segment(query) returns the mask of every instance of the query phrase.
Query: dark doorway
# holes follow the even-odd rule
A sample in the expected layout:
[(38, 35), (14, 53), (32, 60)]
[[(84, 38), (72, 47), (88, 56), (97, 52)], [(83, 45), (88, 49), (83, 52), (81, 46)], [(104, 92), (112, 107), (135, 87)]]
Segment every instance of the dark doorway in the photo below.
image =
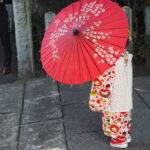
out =
[(11, 73), (7, 75), (3, 75), (2, 72), (3, 68), (4, 56), (4, 47), (3, 47), (1, 39), (0, 40), (0, 57), (1, 55), (0, 62), (0, 84), (12, 82), (16, 80), (17, 78), (17, 54), (15, 42), (15, 30), (14, 26), (13, 13), (13, 8), (12, 4), (6, 4), (5, 7), (7, 11), (8, 15), (8, 26), (9, 28), (10, 42), (12, 54), (12, 58), (11, 69), (12, 69)]

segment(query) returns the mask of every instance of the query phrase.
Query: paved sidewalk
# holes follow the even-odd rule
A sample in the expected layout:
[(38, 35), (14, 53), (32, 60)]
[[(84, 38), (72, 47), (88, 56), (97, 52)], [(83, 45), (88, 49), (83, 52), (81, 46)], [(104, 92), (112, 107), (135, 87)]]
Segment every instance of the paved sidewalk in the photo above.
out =
[[(82, 86), (78, 85), (71, 87), (67, 85), (60, 85), (48, 78), (37, 78), (35, 79), (30, 79), (26, 82), (21, 81), (17, 80), (16, 82), (5, 84), (0, 84), (0, 150), (112, 150), (108, 143), (109, 139), (103, 135), (101, 128), (101, 114), (92, 112), (88, 107), (88, 100), (91, 84), (92, 83), (87, 83)], [(132, 142), (129, 146), (128, 150), (150, 150), (150, 81), (150, 77), (139, 77), (134, 79), (134, 94), (135, 98), (134, 102), (133, 119), (133, 123)]]

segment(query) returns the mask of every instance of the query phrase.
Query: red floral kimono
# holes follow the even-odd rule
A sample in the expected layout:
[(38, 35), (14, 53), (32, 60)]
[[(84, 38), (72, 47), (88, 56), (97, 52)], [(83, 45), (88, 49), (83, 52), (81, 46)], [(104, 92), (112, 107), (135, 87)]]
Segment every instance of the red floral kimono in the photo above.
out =
[[(105, 135), (115, 138), (119, 136), (126, 136), (130, 133), (131, 125), (131, 113), (130, 111), (126, 112), (120, 112), (110, 111), (108, 108), (110, 107), (112, 100), (112, 93), (114, 86), (114, 82), (116, 74), (115, 70), (115, 66), (113, 66), (103, 74), (98, 77), (92, 82), (92, 86), (90, 95), (89, 106), (92, 111), (97, 112), (102, 112), (102, 123), (103, 130)], [(125, 56), (126, 55), (123, 55), (121, 56), (125, 63), (129, 62), (128, 61)]]

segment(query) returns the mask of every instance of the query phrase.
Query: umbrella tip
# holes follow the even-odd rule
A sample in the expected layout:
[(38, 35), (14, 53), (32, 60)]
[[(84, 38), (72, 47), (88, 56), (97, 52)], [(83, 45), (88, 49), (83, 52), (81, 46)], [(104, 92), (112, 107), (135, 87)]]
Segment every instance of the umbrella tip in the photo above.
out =
[(74, 36), (79, 35), (79, 30), (75, 29), (74, 28), (72, 32)]

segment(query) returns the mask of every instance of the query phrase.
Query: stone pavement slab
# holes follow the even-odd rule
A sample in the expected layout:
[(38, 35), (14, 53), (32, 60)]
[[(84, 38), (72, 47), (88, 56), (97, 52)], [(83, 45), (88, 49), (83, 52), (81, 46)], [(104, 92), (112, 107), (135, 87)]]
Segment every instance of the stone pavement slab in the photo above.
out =
[(57, 85), (57, 83), (52, 81), (50, 78), (40, 78), (36, 79), (32, 79), (28, 80), (25, 86), (24, 103), (24, 107), (23, 111), (22, 118), (19, 142), (19, 149), (17, 150), (66, 150), (66, 143), (63, 124), (61, 108), (60, 100)]
[(10, 84), (1, 84), (0, 87), (0, 146), (0, 150), (19, 150), (17, 149), (24, 150), (44, 150), (53, 149), (66, 150), (65, 138), (64, 133), (63, 122), (61, 118), (62, 116), (60, 102), (59, 94), (57, 88), (57, 84), (48, 78), (39, 78), (37, 79), (32, 79), (28, 80), (26, 84), (20, 81), (15, 82)]
[(20, 139), (19, 150), (66, 150), (64, 133), (63, 124), (63, 120), (61, 119), (60, 119), (51, 120), (42, 122), (25, 125), (22, 125), (21, 128), (21, 134)]
[(17, 142), (12, 142), (14, 143), (8, 144), (0, 145), (0, 150), (17, 150)]
[(29, 99), (40, 98), (40, 97), (42, 98), (46, 96), (52, 95), (52, 94), (57, 96), (58, 94), (57, 85), (55, 81), (51, 81), (53, 80), (49, 78), (32, 78), (34, 79), (29, 79), (26, 84), (25, 95), (25, 100)]
[(149, 92), (150, 94), (150, 76), (145, 76), (143, 77), (138, 77), (134, 78), (134, 82), (133, 80), (134, 84), (135, 91), (136, 90), (140, 91), (143, 92), (141, 91), (145, 92)]
[(28, 100), (25, 101), (24, 110), (23, 115), (22, 124), (25, 124), (35, 122), (42, 121), (50, 119), (57, 118), (62, 116), (60, 105), (60, 101), (59, 103), (56, 99), (52, 99), (54, 98), (50, 96), (49, 97), (43, 98), (36, 100), (38, 99), (30, 99), (30, 101)]
[[(102, 132), (92, 132), (88, 133), (74, 134), (72, 134), (67, 136), (67, 138), (69, 150), (124, 150), (119, 148), (114, 148), (110, 147), (109, 143), (109, 139), (104, 136)], [(150, 148), (150, 144), (142, 145), (143, 144), (139, 145), (134, 145), (131, 143), (127, 149), (128, 150), (149, 150)]]
[(142, 77), (134, 78), (134, 88), (138, 96), (141, 97), (141, 98), (143, 102), (147, 107), (148, 108), (150, 109), (150, 77), (148, 76), (144, 77)]
[(22, 124), (37, 122), (46, 120), (60, 117), (62, 116), (60, 104), (59, 95), (56, 82), (54, 83), (51, 79), (47, 78), (37, 78), (39, 79), (28, 80), (28, 81), (25, 87), (25, 91), (24, 108), (22, 122)]
[(90, 132), (88, 133), (75, 134), (67, 135), (67, 138), (69, 150), (112, 150), (112, 149), (106, 141), (108, 140), (103, 136), (102, 132)]
[(19, 114), (21, 111), (21, 103), (7, 103), (3, 102), (5, 103), (0, 103), (0, 115), (14, 113)]
[(135, 108), (132, 113), (132, 122), (133, 120), (132, 127), (132, 142), (131, 144), (135, 146), (138, 145), (140, 146), (145, 145), (149, 145), (150, 143), (150, 114), (149, 116), (150, 112), (150, 109), (141, 109)]
[(16, 150), (17, 146), (19, 126), (19, 122), (20, 116), (23, 97), (24, 86), (22, 81), (17, 81), (12, 83), (6, 84), (0, 84), (0, 150), (10, 150), (8, 149)]
[(12, 83), (4, 84), (0, 84), (0, 103), (8, 103), (10, 104), (15, 103), (22, 102), (23, 95), (24, 91), (23, 92), (24, 87), (23, 82), (19, 80), (17, 81)]
[[(86, 108), (84, 106), (84, 108), (80, 106), (76, 106), (72, 105), (74, 106), (64, 106), (67, 107), (71, 107), (69, 108), (68, 108), (68, 112), (65, 112), (67, 110), (64, 110), (64, 117), (65, 125), (67, 136), (68, 145), (70, 149), (77, 150), (91, 150), (91, 149), (95, 150), (99, 149), (104, 150), (111, 150), (108, 143), (109, 142), (102, 132), (100, 119), (101, 115), (100, 113), (97, 113), (98, 117), (90, 117), (93, 115), (86, 115), (89, 117), (85, 117), (85, 112)], [(150, 121), (150, 109), (143, 109), (135, 108), (133, 112), (132, 113), (133, 118), (132, 129), (132, 142), (129, 146), (128, 150), (134, 150), (138, 149), (140, 150), (139, 147), (140, 147), (144, 150), (149, 150), (150, 148), (150, 125), (149, 127)], [(95, 116), (97, 115), (94, 112)], [(99, 130), (98, 133), (96, 130)], [(75, 114), (71, 113), (74, 112)]]
[(141, 97), (139, 97), (139, 96), (135, 90), (133, 92), (134, 99), (133, 100), (133, 108), (136, 109), (143, 109), (148, 107), (143, 103), (143, 101)]
[(144, 102), (147, 107), (148, 108), (150, 109), (150, 93), (146, 92), (141, 92), (143, 91), (136, 90), (138, 96), (141, 97), (141, 98), (143, 102), (143, 104)]
[(0, 84), (11, 83), (15, 82), (18, 78), (18, 77), (17, 73), (14, 73), (14, 72), (10, 74), (4, 76), (1, 72), (2, 72), (2, 67), (0, 67)]
[[(69, 104), (73, 104), (85, 102), (88, 100), (91, 86), (91, 82), (87, 82), (89, 83), (86, 83), (82, 85), (73, 85), (72, 87), (69, 85), (63, 85), (59, 84), (59, 88), (61, 96), (61, 104), (64, 105)], [(75, 99), (74, 97), (75, 95)]]
[(127, 149), (130, 150), (149, 150), (150, 148), (150, 144), (146, 145), (133, 145), (132, 147), (131, 143), (129, 146), (131, 146)]
[(67, 135), (68, 134), (72, 134), (86, 132), (96, 131), (100, 130), (101, 124), (101, 118), (100, 113), (94, 113), (88, 108), (88, 104), (75, 104), (73, 105), (68, 105), (63, 107), (63, 109), (64, 121)]
[[(88, 88), (81, 89), (80, 87), (74, 87), (74, 89), (70, 88), (66, 86), (62, 86), (60, 87), (61, 95), (61, 101), (63, 105), (63, 111), (64, 119), (65, 131), (67, 135), (67, 139), (69, 150), (102, 150), (109, 150), (113, 149), (109, 146), (109, 138), (108, 138), (103, 134), (101, 124), (101, 113), (96, 113), (91, 111), (88, 107), (88, 103), (90, 84)], [(134, 91), (133, 95), (135, 96), (134, 103), (134, 109), (132, 113), (133, 118), (132, 129), (132, 142), (129, 146), (128, 150), (149, 150), (150, 148), (150, 125), (149, 127), (150, 121), (150, 110), (143, 102), (143, 101), (139, 95)], [(72, 95), (66, 95), (71, 91)], [(85, 95), (80, 93), (86, 93)], [(117, 147), (116, 150), (118, 150)], [(71, 102), (68, 101), (70, 100)]]
[(8, 144), (9, 145), (13, 147), (13, 146), (17, 141), (19, 126), (18, 127), (19, 123), (19, 114), (11, 113), (13, 114), (5, 114), (1, 115), (0, 113), (0, 147), (5, 144), (6, 145)]
[[(104, 135), (102, 131), (101, 122), (101, 113), (92, 112), (88, 106), (88, 102), (91, 85), (91, 82), (87, 83), (82, 86), (78, 85), (71, 87), (67, 85), (59, 85), (59, 89), (61, 94), (61, 104), (58, 90), (57, 83), (48, 78), (40, 78), (36, 79), (29, 79), (26, 84), (20, 81), (15, 82), (11, 84), (0, 85), (0, 146), (0, 150), (67, 150), (68, 145), (68, 150), (113, 150), (109, 145), (109, 138)], [(132, 141), (129, 146), (128, 150), (150, 150), (150, 125), (150, 110), (147, 106), (143, 101), (143, 99), (149, 102), (149, 82), (144, 85), (140, 86), (140, 81), (148, 81), (148, 77), (145, 79), (135, 79), (135, 88), (140, 88), (145, 91), (140, 92), (135, 89), (134, 94), (135, 98), (134, 103), (134, 109), (132, 113), (133, 122), (132, 126)], [(21, 109), (22, 105), (24, 107)], [(66, 144), (67, 139), (67, 146)]]

